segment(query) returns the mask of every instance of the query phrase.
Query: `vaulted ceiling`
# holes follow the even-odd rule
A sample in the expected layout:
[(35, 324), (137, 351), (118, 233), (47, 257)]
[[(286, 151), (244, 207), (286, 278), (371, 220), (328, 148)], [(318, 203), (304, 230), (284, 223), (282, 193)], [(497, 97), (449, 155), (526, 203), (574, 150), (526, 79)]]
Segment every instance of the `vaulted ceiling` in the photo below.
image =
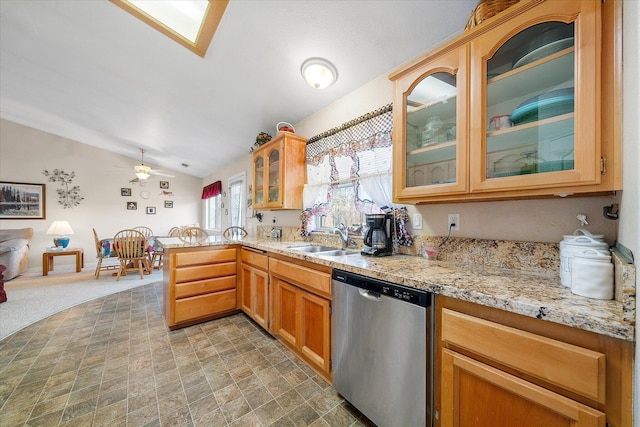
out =
[[(231, 0), (224, 14), (205, 57), (198, 56), (106, 0), (1, 0), (0, 5), (0, 117), (139, 160), (141, 148), (145, 150), (145, 161), (161, 168), (203, 177), (241, 155), (247, 155), (258, 133), (263, 130), (273, 134), (278, 121), (295, 123), (461, 31), (478, 0)], [(323, 90), (312, 89), (300, 76), (300, 65), (308, 57), (325, 57), (339, 69), (337, 84)]]

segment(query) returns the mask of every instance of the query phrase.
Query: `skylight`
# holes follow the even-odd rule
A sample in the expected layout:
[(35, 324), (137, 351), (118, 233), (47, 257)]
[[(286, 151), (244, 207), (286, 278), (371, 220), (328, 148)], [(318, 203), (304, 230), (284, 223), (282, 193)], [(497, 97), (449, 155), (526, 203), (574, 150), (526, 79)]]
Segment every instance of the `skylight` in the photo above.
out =
[(203, 57), (210, 43), (225, 10), (229, 0), (110, 0), (115, 4), (184, 46)]

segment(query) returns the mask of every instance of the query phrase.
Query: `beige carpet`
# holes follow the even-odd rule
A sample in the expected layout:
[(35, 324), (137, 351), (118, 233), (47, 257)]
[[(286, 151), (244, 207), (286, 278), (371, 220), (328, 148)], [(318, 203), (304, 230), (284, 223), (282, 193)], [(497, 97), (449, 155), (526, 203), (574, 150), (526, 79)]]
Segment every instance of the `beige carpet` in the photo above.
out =
[(145, 275), (142, 280), (136, 272), (128, 272), (128, 276), (122, 276), (119, 282), (108, 272), (102, 272), (98, 281), (94, 278), (93, 271), (85, 271), (78, 273), (57, 274), (44, 277), (21, 276), (5, 283), (8, 301), (0, 305), (0, 341), (23, 328), (56, 313), (82, 303), (111, 294), (147, 284), (162, 281), (162, 271), (155, 270), (151, 275)]

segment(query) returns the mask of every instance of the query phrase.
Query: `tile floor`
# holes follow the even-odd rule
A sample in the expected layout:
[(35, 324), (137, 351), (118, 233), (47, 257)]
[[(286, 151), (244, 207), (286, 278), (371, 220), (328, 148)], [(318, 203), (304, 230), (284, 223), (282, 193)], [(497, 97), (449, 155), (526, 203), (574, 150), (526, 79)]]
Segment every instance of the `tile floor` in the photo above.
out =
[(150, 284), (82, 304), (33, 324), (0, 342), (0, 426), (308, 426), (374, 426), (371, 422), (338, 395), (335, 390), (279, 343), (241, 314), (174, 331), (166, 330), (161, 314), (162, 284)]

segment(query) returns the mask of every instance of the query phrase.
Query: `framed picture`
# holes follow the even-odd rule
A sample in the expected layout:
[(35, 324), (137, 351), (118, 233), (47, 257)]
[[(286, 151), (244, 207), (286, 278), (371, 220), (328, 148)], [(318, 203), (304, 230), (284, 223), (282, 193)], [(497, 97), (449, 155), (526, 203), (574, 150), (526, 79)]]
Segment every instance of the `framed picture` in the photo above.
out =
[(156, 207), (147, 207), (146, 210), (146, 214), (153, 215), (157, 214), (156, 213)]
[(137, 202), (127, 202), (127, 210), (137, 210)]
[(167, 181), (160, 181), (160, 188), (163, 189), (169, 189), (169, 182)]
[(45, 184), (36, 184), (24, 183), (6, 182), (2, 181), (0, 184), (0, 219), (46, 219), (46, 205), (45, 201), (46, 197)]
[(131, 196), (132, 194), (131, 188), (121, 188), (121, 196)]
[(167, 208), (173, 208), (173, 201), (164, 201), (164, 207)]

